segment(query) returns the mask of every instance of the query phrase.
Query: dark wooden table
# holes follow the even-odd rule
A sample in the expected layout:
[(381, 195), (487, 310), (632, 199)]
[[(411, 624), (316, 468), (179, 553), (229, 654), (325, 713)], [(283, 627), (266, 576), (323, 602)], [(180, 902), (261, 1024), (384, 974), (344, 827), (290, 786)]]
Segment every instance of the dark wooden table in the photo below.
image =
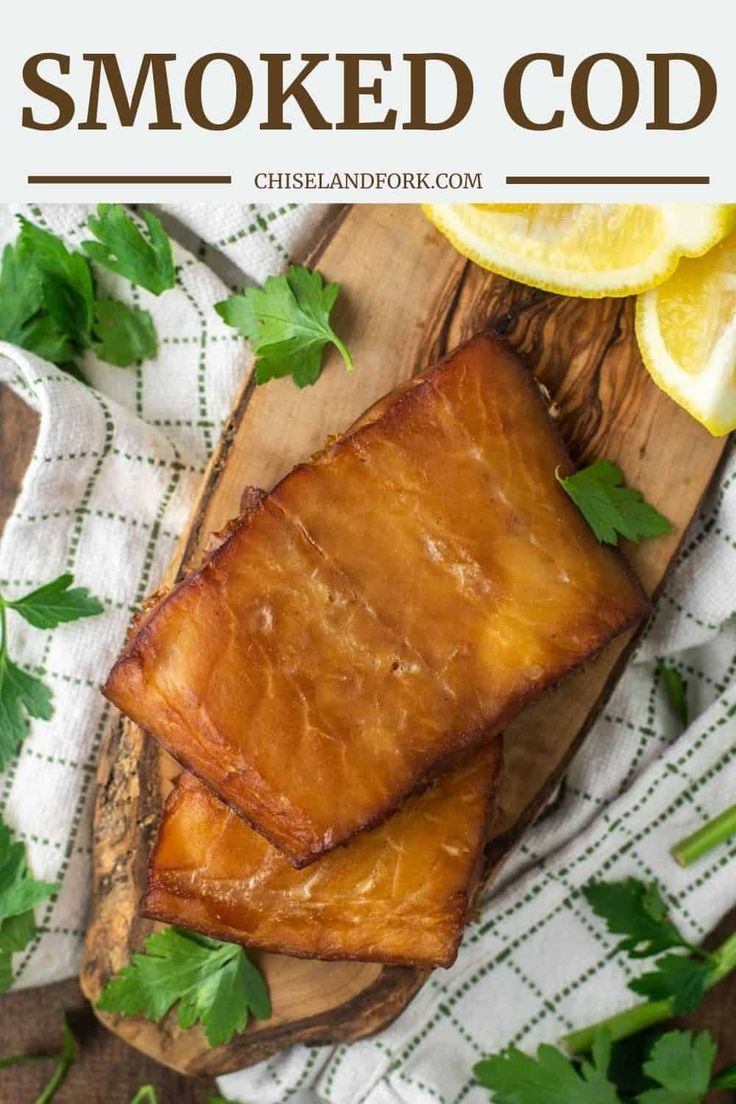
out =
[[(41, 989), (0, 996), (0, 1054), (52, 1053), (59, 1047), (60, 1033), (59, 1007), (64, 1007), (79, 1043), (79, 1057), (55, 1099), (57, 1104), (128, 1104), (138, 1087), (149, 1082), (156, 1087), (160, 1104), (204, 1104), (215, 1089), (214, 1082), (186, 1079), (156, 1064), (130, 1048), (100, 1026), (74, 980)], [(35, 416), (7, 390), (0, 387), (0, 531), (16, 497), (35, 439), (37, 427)], [(736, 974), (711, 992), (697, 1013), (682, 1021), (690, 1028), (711, 1030), (719, 1045), (718, 1065), (736, 1061)], [(51, 1071), (51, 1064), (32, 1064), (0, 1072), (0, 1101), (16, 1104), (31, 1104)], [(736, 909), (712, 936), (714, 946), (736, 926)], [(733, 1093), (712, 1094), (713, 1104), (734, 1100)]]

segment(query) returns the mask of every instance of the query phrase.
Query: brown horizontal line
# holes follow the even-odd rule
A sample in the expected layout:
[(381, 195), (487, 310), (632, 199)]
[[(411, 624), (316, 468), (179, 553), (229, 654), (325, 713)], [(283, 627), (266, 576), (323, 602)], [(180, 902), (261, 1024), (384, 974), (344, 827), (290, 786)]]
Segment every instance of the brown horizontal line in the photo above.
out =
[(182, 184), (232, 184), (232, 177), (228, 175), (28, 175), (27, 180), (28, 184)]
[(506, 176), (506, 184), (543, 184), (547, 185), (562, 184), (622, 184), (626, 185), (637, 184), (676, 184), (680, 185), (691, 184), (710, 184), (710, 176)]

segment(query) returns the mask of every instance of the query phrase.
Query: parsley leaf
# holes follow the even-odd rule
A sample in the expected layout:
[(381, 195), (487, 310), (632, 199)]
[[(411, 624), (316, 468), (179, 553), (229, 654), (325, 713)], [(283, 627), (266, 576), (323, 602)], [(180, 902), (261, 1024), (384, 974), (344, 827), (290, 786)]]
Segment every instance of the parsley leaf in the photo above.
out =
[(47, 312), (44, 297), (45, 281), (28, 244), (28, 231), (21, 248), (21, 237), (15, 245), (7, 245), (3, 252), (0, 273), (0, 337), (55, 364), (61, 364), (72, 360), (77, 350), (72, 334), (73, 328), (67, 319), (59, 320)]
[(671, 953), (658, 960), (655, 970), (630, 981), (629, 987), (632, 991), (653, 1000), (671, 999), (673, 1003), (673, 1012), (679, 1015), (697, 1007), (702, 999), (712, 975), (713, 963), (705, 959), (692, 957)]
[[(0, 337), (42, 357), (81, 379), (75, 360), (87, 348), (93, 349), (100, 358), (119, 367), (125, 367), (155, 355), (158, 346), (150, 313), (116, 300), (96, 299), (91, 267), (83, 253), (69, 251), (60, 238), (21, 217), (21, 228), (16, 244), (4, 249), (0, 274)], [(171, 248), (164, 234), (169, 253)]]
[(20, 257), (16, 247), (7, 244), (3, 253), (0, 275), (0, 338), (24, 348), (53, 363), (59, 363), (72, 358), (75, 350), (65, 328), (59, 328), (49, 316), (43, 313), (44, 307), (41, 283), (36, 273), (29, 270), (28, 262)]
[(606, 1075), (610, 1058), (610, 1041), (604, 1033), (598, 1033), (593, 1050), (593, 1062), (574, 1063), (554, 1047), (540, 1044), (536, 1057), (528, 1056), (513, 1046), (500, 1054), (489, 1057), (476, 1064), (473, 1071), (478, 1082), (492, 1091), (494, 1104), (549, 1104), (551, 1100), (574, 1104), (621, 1104), (615, 1088)]
[(6, 918), (0, 925), (0, 956), (14, 953), (24, 950), (34, 937), (36, 932), (34, 913), (30, 911), (15, 916)]
[(96, 216), (92, 215), (88, 218), (88, 227), (98, 240), (82, 242), (83, 249), (91, 259), (102, 266), (157, 295), (175, 285), (175, 270), (171, 244), (157, 217), (143, 208), (140, 213), (148, 231), (148, 237), (144, 236), (137, 224), (124, 210), (120, 204), (99, 204)]
[(97, 598), (91, 596), (85, 587), (70, 588), (74, 577), (70, 574), (63, 574), (51, 582), (44, 585), (18, 599), (5, 601), (6, 607), (19, 613), (33, 626), (40, 629), (51, 629), (62, 623), (70, 622), (102, 613), (104, 608)]
[(673, 525), (653, 507), (646, 502), (638, 490), (623, 486), (623, 474), (619, 466), (609, 460), (601, 459), (569, 476), (563, 477), (556, 473), (558, 481), (583, 515), (600, 543), (617, 544), (618, 534), (632, 541), (637, 541), (666, 534), (672, 531)]
[(598, 1029), (593, 1040), (591, 1060), (580, 1062), (568, 1058), (555, 1047), (540, 1045), (536, 1057), (526, 1055), (513, 1046), (502, 1053), (482, 1060), (473, 1068), (477, 1082), (491, 1090), (493, 1104), (548, 1104), (552, 1101), (568, 1104), (621, 1104), (624, 1100), (642, 1104), (702, 1104), (709, 1088), (736, 1086), (736, 1066), (727, 1067), (713, 1078), (712, 1071), (717, 1046), (707, 1031), (693, 1037), (690, 1032), (675, 1030), (646, 1041), (645, 1047), (637, 1046), (637, 1055), (632, 1055), (636, 1064), (621, 1077), (612, 1060), (611, 1037), (605, 1029)]
[(692, 949), (676, 927), (667, 917), (666, 906), (656, 884), (646, 885), (633, 877), (619, 882), (592, 882), (582, 890), (594, 913), (606, 921), (609, 932), (627, 936), (619, 945), (619, 949), (624, 950), (633, 958), (647, 957), (675, 947)]
[(0, 595), (0, 770), (6, 765), (28, 732), (29, 718), (48, 720), (53, 715), (52, 692), (41, 679), (15, 664), (8, 655), (7, 631), (7, 610), (15, 611), (36, 628), (45, 629), (56, 627), (60, 623), (96, 615), (104, 611), (101, 603), (84, 588), (70, 588), (73, 576), (66, 574), (18, 599), (10, 600)]
[(97, 1003), (97, 1008), (124, 1016), (140, 1013), (154, 1021), (162, 1019), (174, 1005), (178, 1003), (178, 1023), (183, 1028), (190, 1028), (198, 1021), (203, 1025), (209, 1044), (215, 1046), (227, 1043), (235, 1034), (244, 1030), (250, 1013), (256, 1018), (267, 1018), (272, 1014), (265, 981), (241, 946), (209, 939), (172, 928), (167, 928), (151, 935), (145, 942), (145, 953), (134, 955), (130, 964), (108, 982)]
[(661, 1036), (655, 1043), (643, 1068), (646, 1075), (661, 1087), (647, 1090), (638, 1097), (639, 1104), (700, 1104), (710, 1087), (711, 1072), (716, 1053), (716, 1044), (706, 1031), (694, 1037), (690, 1032), (672, 1031)]
[[(614, 1042), (608, 1072), (609, 1079), (614, 1083), (623, 1100), (628, 1102), (636, 1099), (637, 1095), (646, 1089), (653, 1087), (653, 1082), (644, 1075), (642, 1068), (643, 1063), (649, 1055), (653, 1043), (660, 1033), (653, 1029), (645, 1030)], [(597, 1030), (607, 1031), (606, 1025), (600, 1025)]]
[(61, 239), (21, 217), (21, 230), (16, 245), (18, 259), (26, 270), (28, 278), (38, 283), (44, 308), (58, 332), (65, 333), (75, 348), (85, 348), (89, 343), (94, 311), (94, 288), (90, 268), (82, 254), (68, 251)]
[(8, 244), (3, 251), (2, 266), (0, 273), (0, 331), (4, 339), (19, 345), (23, 345), (23, 334), (31, 319), (42, 309), (42, 294), (38, 282), (26, 279), (23, 265), (14, 246)]
[(736, 1088), (736, 1062), (724, 1068), (711, 1080), (711, 1088)]
[(26, 913), (56, 890), (58, 886), (33, 879), (27, 865), (25, 853), (25, 846), (21, 841), (11, 842), (10, 830), (0, 821), (0, 926), (6, 919), (20, 916)]
[(248, 288), (242, 295), (235, 295), (217, 304), (215, 308), (228, 325), (233, 326), (250, 341), (256, 359), (255, 372), (259, 385), (273, 378), (291, 375), (298, 388), (313, 385), (319, 378), (325, 346), (331, 343), (339, 350), (348, 371), (353, 367), (350, 353), (331, 327), (329, 319), (340, 289), (335, 282), (324, 285), (320, 273), (292, 264), (285, 275), (268, 277), (263, 288)]
[(16, 751), (28, 731), (29, 718), (48, 720), (53, 714), (52, 693), (42, 680), (16, 665), (5, 655), (0, 652), (0, 770), (5, 767)]
[(114, 299), (102, 299), (95, 302), (94, 332), (91, 347), (101, 360), (119, 367), (127, 367), (155, 356), (158, 348), (156, 334), (152, 318), (149, 312)]
[(23, 950), (34, 937), (36, 931), (33, 910), (36, 905), (58, 890), (58, 886), (33, 878), (27, 864), (25, 846), (22, 841), (13, 841), (8, 827), (0, 819), (0, 993), (8, 988), (12, 981), (11, 961), (13, 953)]
[(684, 727), (689, 724), (689, 714), (687, 696), (687, 684), (680, 673), (676, 668), (666, 665), (660, 661), (657, 665), (657, 672), (662, 679), (662, 683), (672, 708)]

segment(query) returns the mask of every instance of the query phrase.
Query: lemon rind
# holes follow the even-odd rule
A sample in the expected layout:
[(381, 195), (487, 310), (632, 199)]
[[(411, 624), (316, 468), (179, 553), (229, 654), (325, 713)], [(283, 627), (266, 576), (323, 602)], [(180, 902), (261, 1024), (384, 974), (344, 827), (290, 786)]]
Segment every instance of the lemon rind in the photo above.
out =
[[(644, 364), (656, 385), (716, 437), (726, 436), (736, 428), (736, 384), (731, 398), (718, 389), (717, 383), (724, 378), (724, 369), (736, 365), (736, 319), (723, 335), (708, 365), (699, 373), (689, 373), (680, 367), (668, 352), (657, 320), (656, 301), (656, 288), (638, 298), (636, 306), (635, 330), (640, 353)], [(707, 408), (701, 397), (710, 391)], [(697, 390), (700, 394), (700, 404), (692, 394)], [(663, 363), (668, 363), (668, 368), (663, 370)], [(716, 386), (711, 386), (714, 379)]]
[[(516, 267), (480, 252), (461, 238), (455, 229), (441, 214), (441, 205), (424, 204), (421, 208), (433, 224), (450, 242), (457, 251), (484, 269), (505, 277), (552, 293), (591, 299), (620, 298), (642, 293), (662, 284), (673, 274), (681, 258), (702, 256), (722, 240), (736, 225), (736, 207), (728, 204), (717, 208), (711, 232), (696, 245), (685, 245), (672, 239), (666, 239), (658, 250), (662, 258), (658, 265), (653, 265), (639, 281), (625, 282), (632, 272), (643, 268), (643, 263), (629, 268), (616, 270), (621, 274), (617, 282), (610, 283), (611, 272), (603, 272), (596, 278), (602, 282), (596, 287), (591, 286), (597, 280), (589, 274), (573, 276), (567, 280), (553, 279), (544, 275), (541, 268), (532, 265), (527, 269)], [(588, 280), (587, 286), (580, 280)], [(445, 205), (448, 210), (454, 205)]]

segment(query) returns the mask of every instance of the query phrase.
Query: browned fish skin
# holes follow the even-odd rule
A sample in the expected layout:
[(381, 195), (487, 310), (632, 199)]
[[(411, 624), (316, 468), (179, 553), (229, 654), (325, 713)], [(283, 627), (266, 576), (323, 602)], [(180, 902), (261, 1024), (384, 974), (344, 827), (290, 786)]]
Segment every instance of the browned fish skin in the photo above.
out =
[(479, 871), (492, 790), (500, 769), (500, 740), (496, 738), (429, 788), (409, 799), (395, 816), (381, 826), (359, 835), (345, 847), (332, 850), (306, 869), (296, 870), (282, 853), (218, 800), (209, 788), (189, 774), (182, 775), (168, 801), (150, 863), (148, 892), (142, 907), (145, 915), (220, 938), (292, 956), (449, 966), (455, 959)]
[(511, 719), (527, 699), (554, 683), (648, 611), (643, 592), (618, 552), (600, 545), (555, 478), (556, 467), (567, 473), (573, 468), (530, 374), (500, 340), (482, 334), (371, 414), (358, 428), (291, 473), (241, 521), (203, 567), (173, 590), (147, 618), (113, 669), (105, 689), (108, 696), (300, 866), (392, 813), (403, 799)]

